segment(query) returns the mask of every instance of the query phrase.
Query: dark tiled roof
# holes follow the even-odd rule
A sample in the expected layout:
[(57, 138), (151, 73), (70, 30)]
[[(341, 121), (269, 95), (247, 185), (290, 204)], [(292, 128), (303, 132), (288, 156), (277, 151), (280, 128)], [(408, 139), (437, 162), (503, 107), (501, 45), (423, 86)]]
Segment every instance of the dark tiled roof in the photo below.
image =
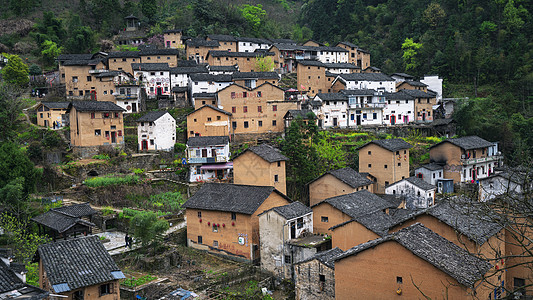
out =
[(366, 190), (361, 190), (356, 192), (344, 195), (329, 198), (312, 206), (313, 207), (326, 203), (331, 205), (340, 211), (352, 218), (368, 215), (368, 214), (391, 207), (391, 204), (374, 194)]
[(328, 174), (329, 174), (353, 188), (356, 188), (370, 184), (372, 184), (372, 181), (364, 176), (363, 176), (351, 168), (347, 167), (327, 172), (315, 179), (311, 182), (309, 184)]
[(217, 57), (253, 57), (268, 56), (272, 56), (275, 54), (271, 52), (238, 52), (223, 50), (211, 50), (208, 52), (208, 56)]
[(68, 60), (63, 63), (64, 66), (69, 66), (88, 65), (96, 65), (99, 63), (104, 61), (103, 59), (99, 59), (99, 58), (97, 59), (84, 60), (78, 59)]
[(186, 43), (187, 47), (210, 47), (215, 48), (220, 46), (219, 42), (217, 41), (209, 41), (199, 38), (195, 38), (193, 39), (187, 40)]
[(232, 65), (230, 66), (209, 66), (209, 71), (220, 72), (236, 72), (238, 69), (238, 65)]
[[(369, 69), (377, 72), (380, 72), (381, 70), (380, 68), (372, 66), (366, 68), (362, 71), (365, 71)], [(358, 49), (361, 50), (363, 49)], [(365, 50), (364, 52), (366, 52)]]
[(483, 139), (477, 136), (467, 136), (465, 137), (448, 139), (437, 144), (432, 146), (431, 148), (435, 147), (443, 143), (448, 142), (449, 142), (463, 149), (467, 150), (483, 148), (488, 147), (492, 147), (494, 144)]
[(316, 97), (317, 97), (323, 101), (348, 101), (348, 98), (342, 93), (318, 93)]
[(178, 67), (170, 68), (170, 73), (173, 74), (184, 74), (203, 73), (208, 73), (208, 71), (205, 67), (201, 66), (194, 66), (192, 67)]
[(339, 92), (345, 95), (368, 96), (372, 96), (376, 94), (376, 90), (370, 89), (356, 89), (352, 90), (342, 90)]
[(343, 252), (340, 248), (336, 247), (335, 248), (325, 251), (316, 253), (316, 254), (308, 258), (298, 262), (295, 263), (298, 264), (310, 261), (316, 259), (328, 267), (334, 269), (334, 258), (335, 258), (343, 253)]
[(179, 55), (179, 49), (167, 48), (163, 48), (165, 49), (144, 49), (140, 51), (140, 55), (142, 56), (153, 55)]
[(237, 38), (233, 36), (229, 35), (222, 35), (216, 34), (212, 34), (207, 36), (209, 39), (219, 41), (223, 41), (236, 42), (237, 40)]
[(401, 180), (391, 184), (388, 186), (392, 186), (405, 180), (406, 181), (414, 185), (419, 188), (427, 191), (428, 190), (436, 189), (436, 186), (432, 185), (417, 177), (413, 176)]
[[(22, 264), (17, 264), (11, 263), (8, 267), (4, 262), (0, 260), (0, 294), (7, 294), (3, 295), (2, 299), (9, 299), (32, 300), (38, 300), (48, 298), (49, 292), (43, 290), (37, 287), (33, 286), (23, 283), (21, 279), (17, 277), (17, 276), (14, 272), (20, 273), (20, 270), (15, 270)], [(26, 270), (25, 269), (24, 265), (21, 266)]]
[(178, 67), (193, 67), (200, 66), (195, 60), (178, 60)]
[(100, 241), (98, 237), (93, 235), (74, 239), (59, 241), (52, 243), (40, 245), (38, 249), (38, 254), (43, 264), (52, 288), (57, 285), (62, 285), (66, 284), (66, 291), (74, 290), (83, 287), (93, 286), (125, 277)]
[(410, 79), (414, 78), (414, 76), (404, 73), (394, 73), (390, 76), (395, 76), (395, 75), (400, 77), (407, 78), (412, 78)]
[(70, 103), (71, 102), (64, 101), (66, 102), (43, 102), (41, 103), (42, 105), (47, 107), (51, 109), (67, 109)]
[(420, 167), (420, 168), (424, 168), (432, 171), (441, 170), (443, 169), (443, 166), (435, 163), (428, 163), (430, 164), (425, 164)]
[(175, 86), (172, 88), (172, 92), (177, 93), (181, 93), (186, 92), (188, 91), (188, 87), (184, 86), (186, 87)]
[(181, 33), (184, 31), (181, 29), (171, 29), (163, 31), (164, 35), (166, 33)]
[(131, 65), (133, 70), (136, 71), (169, 71), (170, 69), (168, 63), (132, 63)]
[(354, 48), (358, 48), (358, 46), (350, 42), (343, 41), (345, 42), (339, 42), (339, 44), (341, 44)]
[(63, 213), (53, 210), (44, 213), (31, 219), (35, 222), (41, 224), (58, 232), (59, 233), (63, 233), (77, 224), (81, 224), (85, 226), (92, 227), (96, 225), (86, 221), (77, 217), (73, 217)]
[(166, 111), (151, 111), (146, 114), (138, 119), (137, 120), (136, 122), (153, 122), (155, 121), (167, 113)]
[(273, 42), (271, 43), (286, 44), (292, 44), (296, 45), (296, 41), (295, 41), (291, 39), (271, 39), (269, 40)]
[(498, 217), (496, 213), (486, 210), (479, 202), (475, 202), (462, 197), (455, 197), (447, 201), (444, 201), (428, 209), (427, 213), (445, 223), (470, 239), (480, 245), (484, 244), (488, 239), (499, 232), (504, 227), (497, 221)]
[(383, 94), (387, 100), (414, 100), (414, 97), (407, 93), (405, 93), (405, 90), (400, 90), (400, 91), (393, 93), (383, 93)]
[(389, 195), (383, 194), (378, 196), (392, 204), (391, 205), (391, 206), (396, 207), (400, 206), (401, 204), (404, 200), (404, 197), (405, 196), (393, 194), (395, 195)]
[(427, 85), (419, 81), (406, 81), (403, 83), (406, 83), (412, 86), (421, 87), (427, 87)]
[(140, 57), (140, 51), (119, 51), (117, 52), (109, 52), (108, 54), (108, 58), (135, 58)]
[(379, 146), (392, 152), (405, 149), (408, 149), (412, 147), (411, 145), (402, 139), (398, 138), (397, 139), (393, 139), (375, 140), (369, 142), (359, 148), (360, 149), (370, 144), (375, 144)]
[(306, 66), (313, 66), (322, 67), (326, 67), (325, 64), (319, 61), (315, 60), (297, 60), (298, 64), (300, 64)]
[(113, 77), (117, 76), (126, 72), (123, 71), (111, 70), (107, 72), (105, 72), (99, 73), (95, 75), (96, 78), (100, 78)]
[(93, 56), (93, 54), (60, 54), (57, 59), (57, 60), (61, 61), (74, 60), (91, 60)]
[(406, 89), (402, 91), (408, 94), (413, 97), (420, 98), (431, 98), (435, 97), (433, 95), (420, 90), (412, 90)]
[(73, 217), (77, 217), (90, 216), (96, 214), (96, 210), (95, 210), (91, 207), (89, 203), (82, 203), (80, 204), (76, 204), (68, 206), (64, 206), (56, 208), (51, 209), (53, 210)]
[(225, 145), (229, 144), (229, 137), (227, 136), (200, 136), (196, 137), (190, 137), (187, 142), (187, 146), (192, 147), (199, 147), (210, 146), (221, 145)]
[(268, 40), (259, 38), (247, 37), (238, 37), (236, 38), (238, 42), (249, 42), (257, 44), (272, 44), (272, 42)]
[(22, 288), (24, 285), (20, 279), (15, 275), (15, 273), (6, 266), (3, 261), (0, 261), (0, 293), (11, 291), (17, 289)]
[(292, 203), (284, 206), (275, 207), (269, 210), (270, 211), (271, 210), (276, 212), (287, 220), (293, 219), (307, 214), (312, 213), (312, 210), (308, 207), (300, 202), (296, 201)]
[(394, 81), (394, 79), (385, 74), (381, 73), (351, 73), (347, 74), (339, 74), (340, 77), (347, 81)]
[(359, 69), (361, 68), (356, 65), (351, 63), (324, 63), (324, 64), (326, 68), (343, 69)]
[(278, 80), (280, 79), (279, 75), (275, 72), (236, 72), (232, 74), (233, 80), (251, 79), (249, 78), (256, 79), (274, 79)]
[(256, 186), (246, 185), (228, 184), (206, 183), (190, 198), (184, 203), (183, 207), (186, 208), (217, 211), (232, 212), (252, 215), (271, 194), (272, 192), (276, 192), (287, 199), (284, 195), (278, 192), (274, 187), (268, 186)]
[(207, 98), (209, 99), (214, 98), (216, 97), (216, 93), (194, 93), (193, 96), (193, 98)]
[(189, 115), (202, 109), (208, 107), (217, 111), (225, 114), (229, 116), (233, 115), (231, 113), (219, 108), (215, 106), (209, 105), (205, 105), (188, 114)]
[(73, 107), (78, 111), (124, 111), (124, 109), (112, 102), (106, 101), (73, 101), (71, 105)]
[(433, 126), (438, 126), (447, 125), (451, 123), (455, 123), (457, 122), (453, 119), (449, 118), (450, 119), (434, 119), (432, 123), (430, 124)]
[(288, 115), (292, 116), (292, 118), (297, 118), (301, 117), (301, 118), (305, 119), (309, 118), (309, 114), (312, 114), (313, 117), (311, 118), (316, 119), (316, 117), (312, 110), (306, 109), (302, 109), (300, 110), (288, 110), (284, 117), (284, 119), (288, 117)]
[(191, 80), (196, 82), (201, 81), (225, 82), (231, 82), (232, 80), (232, 75), (224, 74), (216, 75), (205, 73), (206, 74), (200, 73), (196, 73), (198, 74), (191, 74), (190, 77)]
[(249, 151), (250, 151), (254, 153), (268, 162), (271, 163), (278, 161), (288, 161), (289, 159), (285, 156), (282, 154), (280, 150), (267, 144), (262, 144), (257, 146), (253, 146), (249, 148), (244, 152)]
[(484, 260), (476, 257), (419, 223), (417, 223), (395, 233), (354, 247), (341, 254), (334, 259), (337, 262), (342, 259), (359, 253), (367, 249), (372, 248), (385, 242), (395, 241), (420, 258), (430, 263), (434, 266), (455, 279), (464, 286), (472, 287), (480, 279), (481, 279), (492, 266), (491, 264)]

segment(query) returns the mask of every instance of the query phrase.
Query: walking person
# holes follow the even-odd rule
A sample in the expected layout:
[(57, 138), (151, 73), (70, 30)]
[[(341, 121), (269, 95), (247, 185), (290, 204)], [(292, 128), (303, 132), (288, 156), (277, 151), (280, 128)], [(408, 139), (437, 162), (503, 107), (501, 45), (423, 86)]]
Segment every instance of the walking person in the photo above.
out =
[(128, 235), (128, 233), (126, 233), (125, 238), (125, 247), (128, 247), (129, 245), (130, 239)]

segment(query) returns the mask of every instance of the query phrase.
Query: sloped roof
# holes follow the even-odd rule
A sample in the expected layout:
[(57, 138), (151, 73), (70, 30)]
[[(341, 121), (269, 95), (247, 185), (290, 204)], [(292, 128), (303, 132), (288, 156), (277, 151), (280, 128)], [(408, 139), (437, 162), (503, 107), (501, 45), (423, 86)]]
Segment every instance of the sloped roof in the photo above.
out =
[(203, 64), (199, 64), (194, 60), (178, 60), (178, 64), (177, 62), (178, 67), (187, 67), (206, 66)]
[(343, 44), (350, 47), (354, 48), (358, 48), (358, 46), (350, 42), (344, 41), (342, 42), (337, 43), (339, 44)]
[(347, 74), (339, 74), (339, 78), (340, 77), (347, 81), (394, 81), (394, 79), (385, 74), (381, 73), (349, 73)]
[(71, 102), (66, 101), (64, 102), (41, 102), (42, 105), (47, 107), (51, 109), (67, 109), (70, 103)]
[(202, 73), (208, 73), (208, 71), (204, 66), (200, 66), (186, 67), (181, 66), (179, 67), (170, 68), (170, 73), (173, 74), (183, 74)]
[(451, 119), (434, 119), (432, 123), (431, 124), (432, 126), (436, 126), (447, 125), (451, 123), (456, 123), (456, 121), (455, 120), (450, 118)]
[(262, 52), (264, 51), (256, 52), (238, 52), (223, 50), (211, 50), (208, 52), (208, 56), (217, 57), (249, 57), (268, 56), (272, 56), (275, 54), (272, 52)]
[(52, 229), (59, 233), (63, 233), (77, 224), (81, 224), (85, 226), (92, 227), (96, 225), (86, 221), (77, 217), (70, 216), (54, 210), (49, 211), (44, 213), (36, 217), (32, 218), (33, 221), (40, 224)]
[(372, 96), (376, 94), (377, 93), (376, 90), (370, 89), (363, 89), (345, 90), (344, 89), (339, 91), (341, 93), (348, 96), (352, 95), (363, 96)]
[(202, 109), (207, 107), (230, 116), (232, 115), (231, 113), (217, 107), (210, 105), (205, 105), (188, 114), (189, 115), (194, 113)]
[(370, 144), (375, 144), (383, 148), (392, 152), (405, 149), (408, 149), (412, 147), (411, 145), (402, 139), (398, 138), (394, 139), (374, 140), (367, 143), (360, 147), (358, 148), (361, 149)]
[(194, 38), (186, 41), (186, 46), (189, 47), (214, 47), (212, 48), (218, 47), (220, 46), (219, 42), (215, 40), (209, 41), (199, 38)]
[(441, 170), (443, 169), (443, 166), (435, 163), (429, 163), (421, 166), (418, 168), (424, 168), (432, 171)]
[(246, 152), (250, 151), (257, 155), (266, 161), (270, 163), (272, 163), (278, 161), (288, 161), (289, 159), (285, 156), (282, 154), (280, 150), (270, 145), (266, 144), (260, 144), (262, 145), (253, 146), (245, 150), (241, 155)]
[(170, 69), (168, 63), (132, 63), (131, 65), (133, 70), (136, 71), (136, 70), (141, 71), (169, 71)]
[(312, 256), (308, 258), (295, 263), (296, 264), (298, 264), (310, 261), (316, 259), (328, 267), (332, 269), (334, 269), (334, 259), (338, 256), (342, 254), (343, 252), (340, 248), (336, 247), (335, 248), (320, 252), (319, 252)]
[(408, 94), (411, 96), (419, 98), (434, 98), (435, 96), (433, 95), (420, 90), (414, 90), (406, 89), (402, 91)]
[(237, 41), (237, 38), (235, 36), (229, 35), (215, 34), (211, 34), (206, 36), (212, 40), (223, 41), (228, 41), (233, 42)]
[(138, 119), (137, 120), (136, 122), (151, 122), (155, 121), (164, 115), (167, 114), (167, 111), (151, 111), (146, 114)]
[(409, 94), (404, 91), (406, 90), (400, 90), (400, 91), (392, 93), (383, 93), (383, 94), (387, 100), (414, 100), (414, 97)]
[(299, 64), (307, 66), (313, 66), (322, 67), (326, 67), (325, 64), (319, 61), (315, 60), (297, 60), (298, 64)]
[(329, 174), (353, 188), (356, 188), (370, 184), (372, 184), (372, 181), (349, 167), (345, 167), (340, 169), (329, 171), (310, 182), (307, 184), (310, 184), (323, 177)]
[(419, 223), (416, 223), (395, 233), (354, 247), (341, 254), (333, 259), (337, 262), (342, 259), (359, 253), (363, 251), (377, 246), (385, 242), (395, 241), (420, 258), (428, 262), (437, 268), (455, 279), (464, 286), (471, 287), (491, 269), (492, 265), (488, 262), (472, 255), (465, 250), (456, 245)]
[(22, 288), (24, 285), (20, 279), (16, 276), (14, 272), (9, 269), (3, 262), (4, 261), (0, 261), (0, 293), (1, 293), (17, 289)]
[(205, 73), (195, 73), (197, 74), (192, 74), (191, 73), (190, 78), (193, 82), (200, 81), (204, 81), (223, 82), (231, 82), (232, 80), (232, 75), (226, 74), (222, 74), (216, 75)]
[(300, 118), (306, 119), (310, 116), (308, 115), (312, 113), (313, 119), (316, 119), (316, 115), (314, 114), (312, 110), (306, 109), (301, 109), (299, 110), (288, 110), (284, 117), (284, 119), (288, 117), (289, 115), (295, 118), (302, 117)]
[(415, 176), (411, 176), (411, 177), (406, 178), (398, 181), (389, 185), (389, 187), (397, 184), (403, 181), (406, 181), (416, 186), (417, 187), (426, 191), (429, 190), (436, 189), (436, 186), (433, 185), (428, 183), (421, 179)]
[(232, 74), (233, 80), (240, 79), (251, 79), (249, 78), (258, 79), (274, 79), (278, 80), (280, 79), (279, 75), (275, 72), (235, 72)]
[(133, 58), (140, 57), (140, 51), (118, 51), (116, 52), (109, 52), (108, 54), (108, 58)]
[(217, 211), (232, 212), (250, 215), (256, 212), (259, 207), (274, 191), (288, 200), (288, 198), (271, 186), (259, 186), (243, 185), (219, 183), (206, 183), (190, 198), (184, 203), (183, 207), (186, 208)]
[(209, 71), (230, 72), (236, 72), (238, 69), (238, 65), (222, 66), (217, 66), (211, 65), (213, 66), (209, 66)]
[(296, 201), (294, 202), (283, 206), (275, 207), (261, 213), (262, 214), (263, 214), (269, 211), (274, 211), (287, 220), (293, 219), (307, 214), (312, 213), (312, 210), (307, 206), (301, 203), (301, 202)]
[(356, 192), (344, 195), (332, 197), (313, 205), (312, 208), (325, 203), (329, 204), (350, 217), (355, 218), (367, 215), (376, 211), (391, 208), (391, 204), (378, 196), (366, 190), (361, 190)]
[(40, 245), (38, 249), (38, 254), (42, 262), (51, 285), (55, 292), (59, 292), (54, 287), (59, 286), (65, 291), (71, 291), (82, 287), (86, 287), (104, 283), (125, 277), (96, 235), (79, 238), (59, 241), (52, 243)]
[(78, 111), (125, 111), (124, 109), (112, 102), (106, 101), (73, 101), (69, 107), (73, 107)]
[(427, 85), (419, 81), (418, 81), (409, 80), (405, 81), (401, 84), (405, 83), (408, 84), (412, 86), (421, 87), (427, 87)]
[[(13, 299), (36, 300), (44, 299), (48, 297), (49, 292), (43, 290), (37, 287), (26, 284), (19, 278), (16, 276), (15, 272), (20, 273), (19, 270), (15, 270), (16, 268), (15, 263), (11, 263), (9, 267), (0, 259), (0, 294), (6, 293), (6, 295), (3, 295), (2, 299)], [(20, 264), (16, 264), (18, 266)]]
[(324, 65), (326, 68), (345, 69), (360, 69), (360, 67), (352, 63), (324, 63)]
[(229, 144), (229, 137), (227, 136), (199, 136), (197, 137), (190, 137), (187, 142), (187, 146), (192, 147), (214, 146), (217, 145), (225, 145)]
[(489, 142), (477, 136), (465, 136), (467, 137), (453, 138), (447, 139), (437, 144), (430, 147), (431, 148), (435, 147), (443, 143), (449, 142), (465, 150), (478, 149), (480, 148), (491, 147), (495, 144), (490, 142)]
[(404, 73), (394, 73), (390, 76), (397, 76), (405, 78), (410, 78), (410, 79), (414, 78), (414, 76)]
[(79, 203), (81, 204), (76, 204), (54, 208), (52, 210), (74, 217), (78, 217), (89, 216), (96, 214), (96, 210), (95, 210), (91, 207), (89, 203)]
[(345, 94), (341, 93), (319, 93), (315, 96), (324, 101), (348, 101), (348, 99)]

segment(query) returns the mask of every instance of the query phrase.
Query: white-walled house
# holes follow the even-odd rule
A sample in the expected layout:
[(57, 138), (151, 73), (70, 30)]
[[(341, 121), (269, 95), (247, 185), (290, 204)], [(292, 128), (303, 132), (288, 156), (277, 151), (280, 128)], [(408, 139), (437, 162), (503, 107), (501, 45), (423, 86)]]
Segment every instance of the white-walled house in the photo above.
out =
[(414, 106), (415, 98), (406, 93), (401, 91), (394, 93), (390, 93), (384, 94), (386, 99), (387, 103), (383, 110), (384, 124), (389, 125), (408, 124), (414, 120)]
[(360, 68), (354, 64), (350, 63), (324, 63), (324, 67), (326, 68), (326, 72), (329, 72), (333, 74), (347, 74), (356, 72)]
[(384, 96), (375, 90), (344, 90), (340, 92), (348, 98), (348, 113), (349, 115), (348, 126), (351, 127), (377, 125), (383, 124), (383, 109), (386, 105), (386, 101)]
[(415, 169), (415, 176), (423, 180), (428, 183), (436, 186), (439, 180), (444, 178), (443, 174), (444, 170), (443, 166), (435, 163), (430, 163), (420, 166), (419, 168)]
[(372, 89), (381, 92), (386, 92), (391, 93), (396, 91), (396, 83), (394, 79), (385, 74), (381, 73), (351, 73), (349, 74), (339, 74), (332, 84), (334, 87), (338, 80), (343, 87), (347, 90), (360, 89)]
[(259, 38), (241, 37), (237, 37), (237, 51), (240, 52), (254, 52), (259, 49), (263, 50), (267, 50), (272, 46), (272, 42), (268, 40)]
[(428, 90), (432, 90), (432, 91), (436, 92), (436, 99), (439, 103), (442, 99), (442, 89), (443, 79), (441, 78), (437, 75), (427, 75), (422, 79), (419, 81), (427, 85)]
[(196, 66), (192, 67), (180, 67), (170, 68), (171, 87), (188, 87), (189, 83), (190, 74), (209, 73), (208, 72), (207, 68), (203, 66)]
[(131, 85), (127, 84), (116, 85), (116, 92), (114, 93), (116, 104), (124, 109), (126, 111), (123, 113), (135, 113), (140, 111), (140, 86), (132, 84)]
[(502, 195), (509, 195), (512, 197), (516, 197), (522, 194), (531, 192), (533, 188), (533, 183), (527, 177), (531, 178), (531, 174), (527, 174), (527, 171), (519, 170), (509, 170), (504, 172), (494, 174), (488, 177), (479, 180), (479, 200), (483, 202), (490, 200)]
[(152, 111), (137, 120), (138, 132), (138, 142), (140, 151), (158, 150), (165, 151), (169, 151), (173, 150), (176, 140), (176, 121), (168, 112), (162, 111)]
[(317, 50), (317, 60), (318, 60), (324, 63), (348, 63), (348, 56), (349, 51), (343, 48), (339, 47), (333, 47), (319, 46)]
[(325, 128), (337, 127), (344, 128), (348, 127), (348, 98), (344, 94), (340, 93), (320, 93), (315, 96), (314, 101), (320, 101), (322, 104), (322, 111), (324, 118), (323, 117), (322, 127)]
[(147, 96), (150, 98), (155, 98), (159, 96), (171, 96), (171, 89), (170, 68), (168, 63), (131, 63), (134, 74), (134, 77), (140, 82), (141, 82), (146, 91)]
[(390, 185), (385, 188), (385, 194), (392, 195), (403, 195), (406, 199), (406, 204), (407, 208), (426, 208), (434, 205), (435, 194), (437, 189), (436, 186), (430, 184), (417, 177), (408, 177), (410, 178), (405, 178)]
[(266, 270), (272, 273), (279, 278), (292, 278), (292, 263), (305, 259), (315, 254), (315, 249), (309, 247), (301, 249), (290, 244), (290, 240), (301, 238), (307, 233), (313, 233), (313, 211), (308, 207), (297, 201), (290, 204), (270, 209), (259, 214), (259, 225), (261, 260), (261, 267)]
[(195, 105), (194, 94), (216, 93), (218, 91), (232, 84), (232, 75), (221, 75), (201, 74), (190, 74), (189, 82), (189, 86), (191, 91), (192, 98), (192, 102), (193, 108)]
[(414, 76), (404, 73), (395, 73), (391, 75), (391, 79), (392, 77), (396, 82), (396, 84), (399, 84), (405, 81), (415, 80)]
[(197, 136), (193, 137), (190, 137), (187, 142), (187, 158), (190, 169), (189, 182), (201, 182), (227, 179), (230, 171), (233, 167), (233, 165), (230, 161), (229, 138), (228, 136)]

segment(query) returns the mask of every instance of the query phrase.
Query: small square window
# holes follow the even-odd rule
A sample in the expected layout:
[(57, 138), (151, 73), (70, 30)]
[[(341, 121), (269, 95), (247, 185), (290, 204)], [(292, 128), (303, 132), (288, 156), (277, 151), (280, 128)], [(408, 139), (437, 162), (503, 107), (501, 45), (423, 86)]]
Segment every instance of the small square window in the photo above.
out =
[(201, 218), (202, 217), (202, 213), (200, 211), (196, 214), (198, 214), (198, 218)]
[(385, 181), (385, 186), (388, 186), (389, 185), (389, 181)]
[(368, 155), (371, 155), (371, 151), (368, 151)]
[(321, 216), (321, 222), (325, 222), (325, 223), (329, 222), (329, 218), (326, 216)]
[(368, 168), (371, 168), (373, 166), (370, 164), (368, 164)]
[(231, 220), (236, 220), (236, 214), (237, 213), (233, 212), (231, 214)]
[(281, 162), (279, 160), (277, 163), (278, 168), (279, 167), (281, 166)]
[(201, 244), (203, 243), (203, 239), (202, 236), (198, 236), (198, 243)]
[(218, 248), (218, 241), (214, 240), (213, 243), (213, 247)]
[(259, 120), (258, 123), (258, 127), (262, 127), (263, 125), (263, 121)]
[(249, 122), (248, 121), (244, 121), (244, 128), (249, 128)]
[(319, 277), (319, 281), (321, 282), (325, 282), (325, 275), (320, 274)]
[(284, 258), (284, 260), (286, 264), (290, 264), (292, 263), (291, 260), (291, 256), (289, 255), (285, 255)]
[(397, 284), (402, 284), (403, 283), (403, 279), (404, 278), (400, 277), (395, 278), (397, 279)]
[(388, 167), (388, 165), (384, 165), (384, 168), (387, 169)]
[(401, 163), (398, 163), (398, 167), (401, 167)]
[(95, 130), (95, 136), (101, 136), (101, 131), (102, 130), (99, 129)]
[(274, 175), (274, 180), (275, 182), (279, 182), (279, 178), (278, 175)]
[(272, 126), (277, 126), (277, 121), (276, 120), (272, 120)]

